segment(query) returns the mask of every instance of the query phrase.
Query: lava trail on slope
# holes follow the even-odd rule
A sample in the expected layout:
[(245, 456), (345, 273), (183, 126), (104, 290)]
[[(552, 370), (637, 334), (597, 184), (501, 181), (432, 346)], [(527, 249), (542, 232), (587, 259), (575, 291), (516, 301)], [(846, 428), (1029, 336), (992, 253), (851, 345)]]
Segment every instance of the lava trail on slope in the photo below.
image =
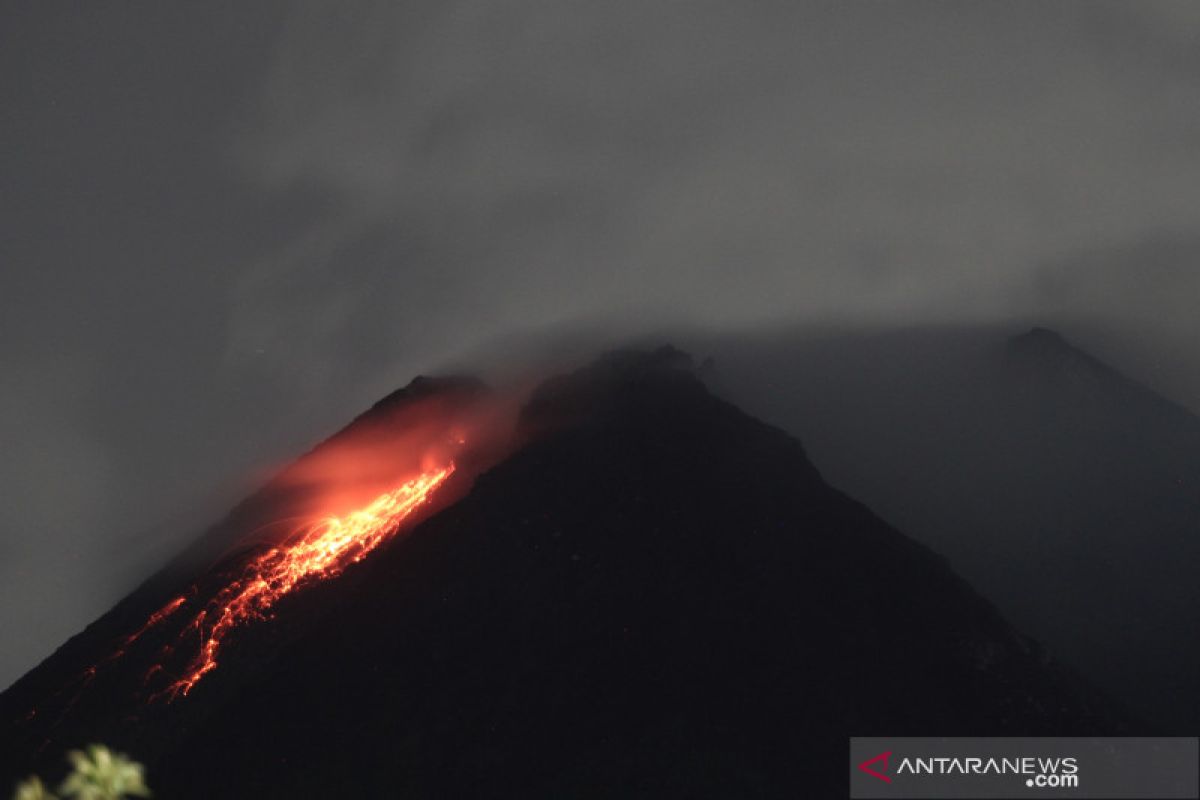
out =
[(236, 633), (273, 617), (278, 603), (285, 597), (334, 578), (409, 527), (417, 512), (445, 494), (452, 475), (464, 483), (489, 460), (489, 455), (507, 435), (509, 421), (496, 402), (482, 403), (480, 386), (421, 379), (386, 399), (276, 476), (264, 491), (263, 508), (231, 525), (233, 535), (211, 555), (210, 566), (195, 573), (182, 592), (177, 587), (134, 632), (120, 635), (105, 655), (95, 660), (61, 695), (69, 709), (96, 677), (136, 648), (139, 654), (133, 663), (140, 678), (137, 694), (151, 701), (172, 701), (189, 694), (204, 677), (215, 670)]
[[(428, 502), (431, 496), (456, 470), (453, 462), (425, 472), (376, 497), (371, 503), (339, 516), (328, 516), (299, 525), (284, 541), (251, 558), (212, 599), (202, 605), (183, 630), (180, 640), (196, 638), (200, 645), (183, 673), (152, 697), (174, 699), (187, 693), (208, 673), (218, 666), (218, 655), (229, 634), (235, 629), (266, 618), (278, 600), (309, 582), (337, 577), (349, 564), (359, 562), (383, 542), (395, 535), (415, 510)], [(139, 634), (170, 616), (186, 602), (186, 598), (175, 598), (153, 615)], [(146, 675), (147, 682), (164, 669), (159, 662)]]

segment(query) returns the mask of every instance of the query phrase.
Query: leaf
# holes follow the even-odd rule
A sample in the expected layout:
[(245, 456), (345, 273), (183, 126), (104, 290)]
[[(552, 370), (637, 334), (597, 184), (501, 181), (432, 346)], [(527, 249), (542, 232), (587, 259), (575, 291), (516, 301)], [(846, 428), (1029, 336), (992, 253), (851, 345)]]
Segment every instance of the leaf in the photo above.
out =
[(86, 753), (76, 750), (69, 753), (68, 758), (75, 768), (59, 788), (63, 794), (76, 800), (121, 800), (127, 796), (149, 797), (151, 793), (145, 783), (142, 765), (131, 760), (123, 754), (114, 753), (103, 745), (93, 744), (87, 747)]
[(30, 777), (24, 781), (17, 785), (13, 800), (57, 800), (56, 796), (51, 793), (44, 785), (39, 777), (35, 775)]

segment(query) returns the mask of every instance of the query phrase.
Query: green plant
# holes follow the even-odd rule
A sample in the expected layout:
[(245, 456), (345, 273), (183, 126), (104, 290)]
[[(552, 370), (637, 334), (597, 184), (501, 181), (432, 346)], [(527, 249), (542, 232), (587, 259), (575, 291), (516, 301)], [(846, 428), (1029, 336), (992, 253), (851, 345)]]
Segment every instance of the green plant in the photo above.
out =
[(18, 785), (14, 796), (14, 800), (56, 800), (55, 796), (47, 790), (39, 777), (32, 776)]
[[(127, 797), (150, 797), (150, 792), (145, 783), (142, 765), (131, 760), (123, 754), (114, 753), (103, 745), (93, 744), (82, 750), (72, 750), (67, 756), (73, 768), (58, 789), (64, 796), (78, 800), (122, 800)], [(38, 776), (32, 776), (17, 786), (14, 800), (59, 800), (54, 794), (47, 790)]]

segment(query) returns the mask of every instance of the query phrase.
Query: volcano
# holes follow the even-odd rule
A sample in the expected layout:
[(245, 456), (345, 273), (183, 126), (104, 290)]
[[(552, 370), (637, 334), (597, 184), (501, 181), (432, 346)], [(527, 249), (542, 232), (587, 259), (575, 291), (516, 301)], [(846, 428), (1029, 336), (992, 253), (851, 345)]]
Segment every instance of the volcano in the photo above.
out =
[[(418, 379), (299, 460), (157, 575), (0, 696), (0, 778), (55, 772), (65, 749), (100, 740), (143, 761), (157, 795), (172, 798), (345, 796), (456, 797), (845, 797), (849, 735), (1079, 735), (1129, 732), (1134, 722), (1010, 625), (939, 558), (824, 481), (798, 441), (708, 393), (685, 354), (668, 349), (613, 353), (582, 369), (544, 382), (526, 401), (510, 430), (483, 420), (490, 393), (475, 381)], [(356, 539), (289, 584), (262, 564), (281, 549), (311, 542), (312, 520), (348, 520), (392, 491), (437, 476), (400, 516), (378, 515), (369, 549)], [(254, 581), (289, 588), (230, 623), (208, 668), (185, 688), (216, 629), (213, 618)]]

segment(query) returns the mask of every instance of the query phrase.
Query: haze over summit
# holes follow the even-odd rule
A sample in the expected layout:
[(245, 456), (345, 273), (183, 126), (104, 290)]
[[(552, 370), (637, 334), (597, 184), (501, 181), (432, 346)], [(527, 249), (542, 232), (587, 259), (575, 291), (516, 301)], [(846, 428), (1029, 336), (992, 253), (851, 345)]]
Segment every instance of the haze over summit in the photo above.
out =
[(1194, 256), (1200, 235), (1197, 15), (1193, 4), (800, 4), (622, 3), (207, 3), (203, 7), (9, 6), (0, 34), (4, 191), (0, 193), (0, 364), (6, 377), (0, 417), (4, 453), (0, 485), (0, 685), (31, 667), (258, 479), (388, 391), (510, 332), (614, 318), (613, 339), (671, 323), (738, 328), (796, 319), (878, 326), (1038, 318), (1078, 339), (1057, 317), (1088, 321), (1089, 336), (1128, 359), (1117, 366), (1199, 408), (1197, 329), (1188, 299), (1200, 296)]

